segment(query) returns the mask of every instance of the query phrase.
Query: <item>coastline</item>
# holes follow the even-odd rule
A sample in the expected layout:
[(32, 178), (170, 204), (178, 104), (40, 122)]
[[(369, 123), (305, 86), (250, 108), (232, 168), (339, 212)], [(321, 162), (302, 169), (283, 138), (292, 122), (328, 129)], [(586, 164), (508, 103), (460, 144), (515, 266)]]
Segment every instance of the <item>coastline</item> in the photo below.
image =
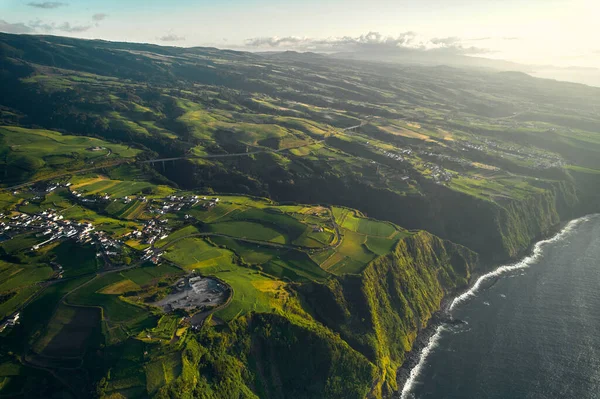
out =
[(483, 284), (491, 278), (496, 277), (496, 281), (504, 274), (515, 270), (527, 268), (537, 260), (542, 253), (545, 245), (562, 239), (579, 224), (589, 220), (599, 214), (588, 214), (556, 225), (545, 237), (532, 243), (520, 256), (517, 260), (511, 263), (499, 263), (479, 273), (474, 273), (465, 291), (452, 291), (442, 299), (439, 310), (434, 314), (426, 327), (419, 332), (411, 350), (408, 354), (403, 364), (397, 371), (397, 381), (399, 390), (391, 396), (395, 398), (408, 399), (415, 397), (411, 393), (413, 385), (430, 351), (434, 349), (442, 333), (452, 319), (451, 312), (457, 306), (471, 298), (481, 289)]

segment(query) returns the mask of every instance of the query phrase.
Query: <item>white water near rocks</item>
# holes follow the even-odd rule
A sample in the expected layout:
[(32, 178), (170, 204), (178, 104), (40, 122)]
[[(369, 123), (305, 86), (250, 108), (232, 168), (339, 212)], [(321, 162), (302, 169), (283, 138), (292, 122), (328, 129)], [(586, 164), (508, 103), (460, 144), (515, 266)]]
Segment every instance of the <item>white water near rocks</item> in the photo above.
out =
[[(450, 315), (461, 305), (476, 297), (481, 290), (485, 282), (510, 274), (521, 269), (525, 269), (535, 264), (540, 259), (544, 252), (544, 248), (549, 244), (558, 242), (569, 236), (577, 226), (584, 222), (591, 220), (595, 216), (586, 216), (570, 222), (559, 232), (550, 238), (538, 242), (533, 246), (532, 254), (513, 264), (501, 266), (490, 272), (479, 277), (469, 290), (454, 298), (447, 310)], [(411, 370), (409, 376), (401, 392), (400, 399), (409, 399), (417, 397), (414, 393), (415, 387), (431, 355), (439, 345), (444, 332), (448, 332), (450, 328), (444, 325), (440, 325), (436, 330), (429, 340), (426, 346), (421, 350), (417, 364)], [(506, 295), (500, 294), (500, 298), (506, 298)], [(483, 302), (484, 305), (489, 306), (490, 302)]]

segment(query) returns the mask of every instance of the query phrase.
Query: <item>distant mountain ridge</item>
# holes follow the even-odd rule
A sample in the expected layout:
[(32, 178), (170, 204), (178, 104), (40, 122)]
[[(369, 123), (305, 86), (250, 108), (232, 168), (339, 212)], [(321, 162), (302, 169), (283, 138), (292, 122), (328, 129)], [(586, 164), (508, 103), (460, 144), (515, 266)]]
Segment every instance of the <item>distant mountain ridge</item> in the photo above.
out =
[(491, 69), (498, 71), (513, 71), (526, 73), (535, 77), (583, 84), (600, 87), (600, 69), (591, 67), (581, 67), (577, 66), (561, 67), (550, 65), (529, 65), (505, 60), (456, 54), (438, 50), (431, 50), (427, 51), (414, 49), (399, 49), (392, 51), (388, 49), (376, 49), (351, 52), (339, 52), (328, 54), (309, 52), (281, 51), (260, 52), (256, 53), (269, 58), (280, 58), (297, 59), (301, 56), (313, 58), (322, 57), (344, 60), (363, 61), (410, 65), (437, 66), (443, 65), (461, 68)]

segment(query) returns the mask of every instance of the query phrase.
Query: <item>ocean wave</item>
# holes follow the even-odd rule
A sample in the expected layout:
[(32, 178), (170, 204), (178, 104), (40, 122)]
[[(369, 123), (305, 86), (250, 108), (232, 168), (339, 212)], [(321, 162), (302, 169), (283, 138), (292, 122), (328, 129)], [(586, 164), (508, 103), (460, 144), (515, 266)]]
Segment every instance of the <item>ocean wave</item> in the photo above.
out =
[(477, 280), (469, 290), (454, 298), (448, 309), (448, 312), (452, 312), (455, 307), (463, 303), (469, 299), (475, 296), (480, 289), (483, 283), (491, 278), (498, 277), (510, 272), (513, 271), (526, 268), (533, 264), (539, 259), (543, 252), (543, 247), (547, 244), (555, 242), (562, 239), (567, 235), (580, 223), (590, 220), (592, 216), (588, 215), (571, 221), (559, 232), (550, 238), (537, 242), (534, 246), (532, 254), (513, 264), (501, 266), (491, 272), (481, 276)]
[(431, 351), (437, 346), (439, 341), (442, 334), (446, 328), (443, 324), (437, 327), (437, 328), (434, 334), (430, 338), (427, 344), (423, 349), (420, 354), (418, 363), (411, 370), (408, 378), (403, 387), (400, 398), (403, 399), (410, 399), (415, 397), (411, 392), (413, 388), (417, 378), (420, 374)]
[[(540, 241), (535, 244), (531, 255), (514, 264), (502, 266), (487, 274), (481, 276), (469, 290), (455, 298), (448, 309), (449, 313), (458, 305), (475, 296), (485, 281), (491, 278), (497, 277), (512, 271), (526, 268), (535, 263), (541, 255), (543, 247), (547, 244), (560, 240), (566, 236), (579, 224), (590, 220), (594, 217), (600, 215), (589, 215), (571, 221), (559, 232), (551, 238)], [(438, 345), (443, 332), (451, 328), (445, 325), (439, 325), (436, 330), (420, 353), (418, 363), (411, 370), (408, 378), (405, 383), (401, 392), (400, 399), (414, 399), (415, 397), (412, 392), (419, 376), (430, 354)], [(500, 294), (504, 297), (507, 295)]]

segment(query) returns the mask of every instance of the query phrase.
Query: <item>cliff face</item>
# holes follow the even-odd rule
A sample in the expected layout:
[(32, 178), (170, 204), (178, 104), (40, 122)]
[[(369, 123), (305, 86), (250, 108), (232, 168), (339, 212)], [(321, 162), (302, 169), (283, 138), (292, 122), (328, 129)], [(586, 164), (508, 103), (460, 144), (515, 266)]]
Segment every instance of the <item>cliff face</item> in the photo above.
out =
[(579, 202), (573, 185), (565, 182), (559, 182), (547, 187), (543, 193), (518, 201), (513, 200), (504, 204), (495, 210), (496, 223), (499, 230), (499, 235), (497, 239), (502, 245), (501, 256), (513, 258), (517, 256), (530, 246), (533, 240), (550, 232), (559, 222), (572, 216), (576, 213)]
[(371, 395), (377, 397), (396, 389), (396, 372), (403, 362), (407, 353), (411, 349), (419, 330), (425, 327), (432, 316), (439, 309), (442, 298), (448, 292), (466, 285), (477, 259), (474, 253), (465, 248), (441, 239), (422, 231), (400, 242), (391, 254), (379, 258), (368, 265), (361, 275), (349, 275), (333, 279), (324, 284), (312, 283), (299, 287), (313, 316), (330, 329), (340, 334), (342, 339), (376, 365), (379, 372), (377, 381), (373, 385)]
[(467, 247), (481, 255), (483, 259), (493, 262), (505, 261), (517, 257), (530, 246), (535, 239), (547, 233), (561, 221), (586, 212), (579, 200), (575, 184), (567, 181), (537, 181), (539, 191), (524, 198), (497, 198), (493, 201), (481, 199), (449, 188), (431, 183), (422, 183), (427, 194), (423, 196), (403, 196), (385, 189), (379, 189), (356, 182), (344, 184), (339, 181), (316, 181), (307, 186), (296, 183), (301, 189), (292, 192), (304, 201), (318, 203), (326, 202), (337, 203), (358, 209), (375, 218), (394, 222), (406, 228), (426, 230), (438, 236)]
[(254, 313), (236, 320), (223, 329), (215, 329), (207, 326), (186, 341), (183, 356), (184, 372), (176, 380), (161, 388), (156, 397), (161, 398), (189, 397), (290, 398), (380, 398), (397, 389), (396, 372), (411, 349), (418, 333), (438, 309), (445, 293), (466, 285), (478, 257), (470, 250), (422, 231), (400, 241), (390, 254), (377, 258), (360, 274), (333, 278), (324, 283), (304, 283), (297, 286), (297, 296), (293, 292), (283, 310), (276, 313)]
[[(404, 195), (386, 188), (385, 183), (380, 186), (367, 184), (360, 173), (338, 175), (327, 169), (321, 169), (317, 163), (295, 169), (311, 169), (310, 174), (294, 173), (280, 168), (277, 164), (269, 163), (265, 165), (244, 160), (243, 168), (244, 173), (232, 171), (211, 180), (212, 172), (200, 168), (182, 173), (173, 173), (172, 178), (177, 181), (178, 177), (200, 176), (214, 185), (217, 191), (254, 193), (272, 198), (277, 201), (289, 201), (305, 203), (337, 204), (357, 209), (373, 218), (391, 221), (407, 229), (426, 230), (440, 237), (465, 246), (478, 253), (484, 259), (493, 263), (509, 260), (518, 256), (531, 245), (532, 241), (550, 231), (558, 222), (587, 213), (598, 211), (598, 175), (563, 171), (537, 171), (538, 179), (532, 177), (527, 180), (527, 184), (538, 188), (528, 188), (527, 194), (522, 194), (518, 187), (508, 193), (511, 197), (499, 194), (491, 198), (483, 199), (474, 193), (468, 194), (436, 183), (415, 174), (422, 195)], [(384, 156), (378, 162), (386, 163)], [(194, 181), (186, 184), (194, 186)]]
[(337, 204), (357, 209), (376, 219), (392, 221), (405, 228), (425, 230), (443, 238), (467, 247), (481, 255), (486, 261), (499, 262), (515, 258), (530, 246), (533, 240), (547, 233), (561, 221), (589, 212), (588, 196), (579, 201), (582, 190), (578, 181), (560, 180), (541, 180), (532, 182), (539, 190), (526, 196), (513, 198), (499, 196), (486, 200), (425, 180), (419, 182), (424, 195), (402, 195), (387, 189), (366, 185), (360, 178), (329, 176), (325, 175), (308, 179), (294, 179), (294, 184), (278, 181), (269, 181), (269, 195), (277, 201), (295, 201), (305, 203), (324, 203)]
[[(298, 181), (293, 187), (287, 186), (274, 196), (279, 199), (290, 197), (305, 202), (333, 202), (357, 208), (374, 217), (396, 222), (404, 227), (428, 229), (432, 234), (422, 230), (399, 242), (392, 252), (371, 262), (361, 274), (335, 277), (323, 283), (310, 282), (295, 286), (299, 294), (299, 310), (282, 314), (253, 314), (239, 324), (243, 326), (232, 332), (223, 333), (224, 340), (234, 342), (227, 350), (248, 373), (243, 378), (245, 386), (262, 398), (308, 397), (345, 398), (382, 397), (397, 389), (396, 373), (414, 344), (419, 331), (427, 325), (445, 295), (466, 286), (478, 261), (476, 252), (484, 256), (486, 261), (502, 261), (519, 256), (536, 238), (548, 233), (561, 221), (581, 214), (586, 208), (578, 201), (582, 191), (571, 181), (536, 181), (537, 191), (522, 197), (485, 200), (437, 185), (426, 186), (427, 196), (401, 196), (391, 191), (363, 185), (358, 181), (347, 182), (322, 179), (309, 183)], [(272, 185), (273, 192), (278, 192), (277, 185)]]
[(386, 202), (394, 205), (385, 207), (370, 205), (369, 215), (378, 218), (384, 218), (383, 212), (388, 213), (387, 218), (405, 227), (424, 229), (453, 242), (466, 246), (481, 255), (482, 259), (492, 262), (500, 262), (517, 257), (530, 246), (535, 239), (550, 232), (561, 220), (565, 220), (584, 212), (583, 208), (578, 199), (576, 186), (572, 183), (565, 181), (543, 182), (538, 183), (539, 192), (518, 199), (498, 198), (493, 201), (485, 200), (452, 190), (443, 186), (428, 187), (429, 195), (425, 197), (394, 197), (392, 193), (385, 193)]
[(377, 370), (373, 363), (326, 327), (314, 322), (299, 322), (293, 318), (272, 314), (255, 314), (250, 318), (247, 330), (248, 341), (247, 364), (253, 376), (250, 384), (259, 398), (363, 398), (367, 396), (373, 383), (377, 378)]

